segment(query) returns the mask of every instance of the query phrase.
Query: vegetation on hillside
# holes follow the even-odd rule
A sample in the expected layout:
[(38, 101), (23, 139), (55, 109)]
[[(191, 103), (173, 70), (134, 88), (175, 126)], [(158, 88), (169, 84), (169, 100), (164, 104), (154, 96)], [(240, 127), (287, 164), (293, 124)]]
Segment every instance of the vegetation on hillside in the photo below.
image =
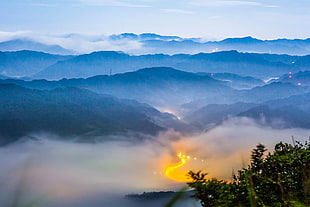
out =
[(203, 207), (255, 207), (299, 207), (310, 206), (310, 142), (301, 143), (293, 140), (293, 144), (283, 143), (281, 142), (275, 145), (273, 152), (266, 153), (267, 149), (264, 145), (258, 144), (251, 154), (251, 163), (246, 167), (233, 174), (233, 181), (231, 182), (221, 180), (214, 178), (209, 179), (206, 177), (207, 173), (190, 171), (189, 176), (193, 179), (187, 185), (194, 189), (195, 193), (193, 197), (200, 200)]

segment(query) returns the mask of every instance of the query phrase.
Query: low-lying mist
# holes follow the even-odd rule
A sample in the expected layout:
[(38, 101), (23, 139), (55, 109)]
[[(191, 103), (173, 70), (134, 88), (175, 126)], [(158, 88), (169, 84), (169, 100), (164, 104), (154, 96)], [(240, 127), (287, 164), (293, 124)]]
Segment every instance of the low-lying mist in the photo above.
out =
[[(68, 206), (90, 206), (94, 207), (105, 206), (145, 206), (145, 204), (126, 199), (124, 195), (134, 193), (140, 193), (148, 191), (163, 191), (180, 189), (186, 183), (169, 178), (165, 176), (165, 169), (180, 162), (177, 153), (181, 152), (188, 157), (186, 164), (173, 172), (171, 176), (176, 178), (190, 170), (208, 172), (210, 177), (215, 177), (229, 180), (233, 171), (237, 171), (240, 167), (245, 167), (249, 159), (250, 151), (259, 143), (265, 144), (270, 151), (278, 141), (292, 142), (292, 135), (295, 140), (303, 141), (309, 137), (310, 130), (298, 129), (275, 129), (258, 126), (251, 119), (243, 118), (234, 118), (209, 131), (191, 136), (184, 136), (180, 133), (173, 131), (168, 131), (159, 135), (153, 139), (147, 139), (138, 143), (130, 137), (116, 138), (123, 141), (105, 141), (97, 143), (80, 143), (64, 141), (54, 135), (44, 134), (29, 135), (20, 141), (5, 147), (0, 147), (0, 206), (13, 206), (17, 204), (33, 203), (37, 206), (51, 206), (55, 207)], [(181, 202), (178, 206), (193, 206), (192, 202)]]

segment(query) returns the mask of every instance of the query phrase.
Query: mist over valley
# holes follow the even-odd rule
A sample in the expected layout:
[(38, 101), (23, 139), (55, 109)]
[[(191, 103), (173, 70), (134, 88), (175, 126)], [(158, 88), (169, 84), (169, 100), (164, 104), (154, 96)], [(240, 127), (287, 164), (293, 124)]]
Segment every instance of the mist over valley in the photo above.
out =
[[(310, 134), (310, 84), (309, 67), (310, 63), (305, 46), (308, 40), (296, 40), (303, 48), (304, 54), (299, 47), (294, 54), (284, 54), (260, 53), (239, 49), (246, 45), (250, 48), (254, 42), (264, 48), (266, 43), (277, 52), (276, 41), (262, 41), (251, 38), (242, 38), (230, 39), (212, 43), (223, 45), (223, 51), (206, 53), (201, 52), (184, 53), (177, 47), (188, 48), (182, 44), (194, 44), (207, 50), (210, 43), (201, 43), (194, 39), (185, 40), (176, 36), (170, 36), (122, 34), (108, 37), (112, 41), (143, 41), (145, 47), (156, 44), (157, 49), (162, 48), (162, 54), (132, 54), (116, 51), (100, 51), (82, 54), (60, 50), (54, 45), (52, 53), (48, 53), (37, 45), (29, 50), (24, 50), (27, 43), (13, 42), (1, 42), (0, 48), (11, 47), (10, 51), (3, 50), (0, 55), (0, 189), (5, 192), (0, 195), (0, 206), (16, 206), (30, 204), (51, 207), (104, 206), (163, 206), (176, 194), (171, 191), (177, 191), (186, 185), (186, 174), (191, 170), (209, 172), (208, 176), (231, 181), (232, 172), (244, 167), (249, 162), (250, 152), (258, 143), (263, 143), (270, 150), (279, 142), (306, 141)], [(199, 202), (191, 198), (190, 190), (175, 206), (183, 207), (200, 206)], [(166, 52), (172, 43), (178, 53)], [(285, 40), (289, 45), (294, 41)]]

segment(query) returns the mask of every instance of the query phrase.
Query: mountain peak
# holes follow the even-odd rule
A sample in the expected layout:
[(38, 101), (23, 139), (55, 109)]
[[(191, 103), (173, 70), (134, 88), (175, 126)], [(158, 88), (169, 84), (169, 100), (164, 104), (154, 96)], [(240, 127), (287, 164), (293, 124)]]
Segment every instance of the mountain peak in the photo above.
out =
[(149, 67), (151, 68), (146, 68), (140, 69), (136, 72), (147, 72), (145, 71), (152, 72), (184, 72), (179, 70), (178, 70), (171, 67)]
[(192, 75), (196, 76), (196, 75), (191, 73), (175, 69), (171, 67), (152, 67), (148, 68), (144, 68), (137, 71), (136, 72), (136, 73), (141, 74), (147, 75), (146, 74), (154, 76), (194, 76)]
[(25, 38), (20, 38), (22, 39), (15, 39), (7, 41), (1, 42), (0, 43), (0, 50), (3, 51), (13, 51), (26, 50), (30, 50), (55, 54), (71, 55), (75, 53), (71, 50), (66, 49), (58, 45), (54, 44), (55, 45), (45, 44), (40, 42)]
[(227, 38), (221, 41), (220, 42), (220, 43), (237, 44), (244, 44), (259, 43), (263, 42), (263, 40), (261, 40), (254, 38), (250, 36), (245, 36), (247, 37), (231, 38)]
[(166, 41), (179, 40), (183, 40), (183, 38), (177, 36), (173, 36), (161, 35), (153, 33), (143, 33), (139, 34), (131, 33), (122, 33), (118, 35), (111, 35), (109, 38), (113, 40), (129, 39), (130, 40), (140, 40), (144, 41), (149, 40), (159, 40)]

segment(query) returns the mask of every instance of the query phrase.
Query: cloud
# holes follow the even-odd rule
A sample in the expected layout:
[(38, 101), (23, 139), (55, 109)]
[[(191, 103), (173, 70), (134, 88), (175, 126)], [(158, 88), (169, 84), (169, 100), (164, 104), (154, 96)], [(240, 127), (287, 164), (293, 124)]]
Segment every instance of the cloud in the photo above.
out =
[(113, 40), (110, 39), (109, 36), (103, 35), (99, 35), (67, 34), (42, 34), (36, 33), (29, 31), (5, 32), (0, 32), (0, 42), (18, 39), (24, 39), (31, 40), (45, 44), (50, 45), (58, 45), (64, 48), (69, 49), (75, 51), (80, 54), (88, 53), (96, 51), (105, 51), (110, 50), (117, 51), (121, 51), (132, 54), (132, 53), (136, 54), (144, 52), (143, 46), (141, 42), (134, 40), (123, 39)]
[[(102, 199), (111, 194), (124, 194), (148, 191), (174, 190), (185, 184), (167, 178), (164, 174), (165, 169), (176, 164), (180, 161), (176, 155), (180, 152), (190, 157), (185, 165), (174, 172), (184, 175), (190, 170), (202, 170), (209, 173), (209, 177), (215, 177), (225, 179), (231, 179), (231, 172), (247, 165), (250, 155), (250, 151), (259, 143), (266, 145), (268, 149), (272, 150), (274, 144), (280, 141), (291, 142), (292, 135), (298, 140), (303, 141), (309, 136), (310, 130), (296, 129), (281, 129), (281, 130), (257, 126), (253, 120), (246, 118), (234, 118), (207, 132), (186, 136), (174, 131), (169, 131), (143, 141), (139, 141), (130, 135), (122, 137), (101, 137), (103, 141), (95, 144), (77, 143), (66, 141), (61, 141), (61, 138), (46, 134), (29, 135), (33, 140), (24, 141), (0, 148), (0, 158), (6, 159), (0, 159), (0, 188), (3, 192), (0, 196), (0, 206), (6, 206), (18, 188), (26, 201), (42, 197), (43, 206), (64, 206), (79, 206), (84, 203), (97, 199), (98, 204), (90, 205), (94, 207), (102, 206)], [(52, 205), (44, 205), (51, 201)], [(5, 192), (1, 186), (6, 186)], [(113, 206), (123, 206), (121, 205), (109, 205)]]
[(125, 7), (129, 7), (142, 8), (149, 7), (151, 6), (144, 4), (140, 4), (139, 2), (141, 1), (135, 1), (117, 0), (72, 0), (75, 1), (81, 5), (86, 6), (84, 5), (91, 6), (108, 6)]
[(0, 42), (12, 40), (13, 39), (24, 38), (28, 36), (31, 36), (33, 33), (30, 31), (20, 31), (12, 32), (0, 31)]
[(210, 0), (206, 1), (202, 0), (193, 0), (189, 3), (192, 5), (197, 6), (216, 7), (223, 7), (240, 6), (252, 6), (269, 7), (279, 7), (275, 5), (267, 5), (259, 2), (251, 1), (246, 1), (228, 0)]
[(223, 18), (223, 16), (215, 15), (217, 16), (211, 16), (207, 18), (209, 19), (219, 19)]
[(247, 165), (249, 161), (251, 151), (258, 143), (262, 143), (271, 151), (276, 143), (283, 141), (288, 143), (292, 143), (292, 135), (297, 140), (304, 141), (310, 136), (310, 130), (304, 129), (274, 129), (270, 127), (263, 127), (256, 124), (254, 120), (244, 117), (242, 118), (232, 118), (226, 121), (221, 125), (206, 132), (189, 137), (183, 137), (170, 144), (175, 153), (180, 152), (198, 158), (197, 160), (205, 160), (204, 165), (202, 165), (196, 161), (190, 161), (187, 166), (184, 167), (184, 172), (193, 169), (200, 169), (209, 173), (209, 177), (215, 177), (230, 180), (232, 171), (235, 171)]
[(177, 9), (163, 9), (160, 11), (167, 13), (171, 13), (186, 14), (195, 14), (195, 12), (187, 10)]
[(31, 5), (38, 7), (57, 7), (61, 5), (49, 3), (34, 3)]
[(143, 50), (142, 45), (139, 41), (133, 40), (122, 39), (116, 40), (111, 40), (108, 36), (102, 35), (88, 35), (74, 34), (69, 35), (65, 35), (43, 36), (41, 38), (37, 38), (42, 42), (52, 44), (56, 44), (61, 46), (65, 48), (73, 50), (83, 54), (83, 53), (87, 53), (95, 51), (105, 51), (110, 50), (117, 51), (121, 51), (129, 53), (134, 53)]
[[(95, 195), (102, 197), (111, 194), (125, 194), (159, 189), (164, 190), (170, 185), (174, 186), (175, 182), (170, 180), (161, 174), (163, 170), (160, 164), (162, 155), (166, 151), (166, 147), (161, 145), (161, 143), (156, 141), (148, 141), (140, 143), (121, 141), (108, 141), (95, 144), (85, 144), (61, 141), (60, 138), (47, 134), (28, 135), (37, 141), (29, 140), (16, 143), (4, 148), (0, 148), (0, 157), (6, 159), (0, 159), (0, 188), (3, 192), (3, 186), (6, 186), (6, 193), (0, 194), (0, 206), (9, 206), (10, 199), (14, 199), (13, 195), (16, 190), (20, 190), (22, 195), (22, 203), (32, 199), (43, 197), (44, 202), (54, 202), (75, 203), (75, 207), (80, 199), (88, 199)], [(130, 140), (135, 137), (113, 137), (117, 139)], [(162, 137), (171, 138), (178, 135), (168, 133)], [(103, 206), (98, 203), (90, 206)]]

